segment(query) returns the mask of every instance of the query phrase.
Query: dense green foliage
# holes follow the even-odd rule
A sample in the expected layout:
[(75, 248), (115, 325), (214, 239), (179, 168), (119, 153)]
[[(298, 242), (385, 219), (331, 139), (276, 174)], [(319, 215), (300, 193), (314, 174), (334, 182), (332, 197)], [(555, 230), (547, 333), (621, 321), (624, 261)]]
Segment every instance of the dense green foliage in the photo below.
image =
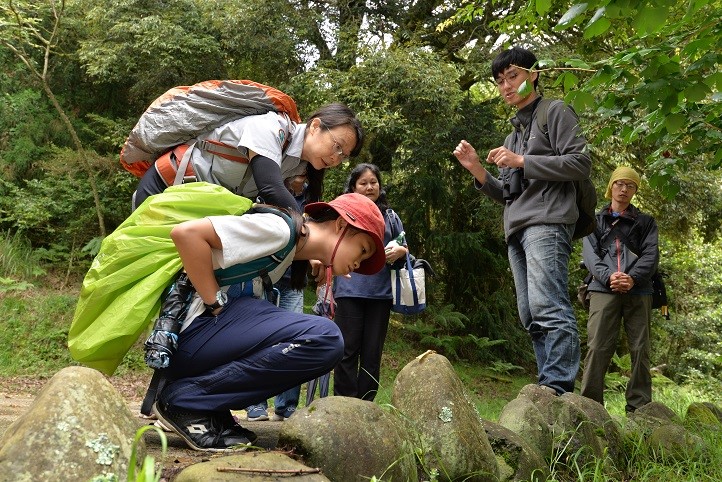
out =
[[(16, 257), (0, 256), (0, 289), (21, 290), (38, 272), (63, 273), (51, 279), (74, 280), (86, 270), (104, 232), (112, 230), (127, 216), (136, 179), (118, 167), (118, 149), (145, 106), (168, 88), (211, 78), (248, 78), (278, 87), (293, 95), (304, 118), (325, 102), (344, 101), (359, 113), (369, 137), (359, 160), (380, 165), (392, 205), (404, 222), (413, 254), (431, 261), (438, 275), (430, 281), (432, 305), (424, 315), (404, 319), (408, 337), (451, 357), (488, 366), (531, 366), (531, 346), (519, 325), (501, 225), (501, 209), (474, 191), (470, 177), (450, 153), (462, 137), (482, 151), (498, 146), (508, 130), (511, 112), (500, 100), (490, 79), (489, 63), (500, 46), (515, 43), (531, 45), (544, 62), (541, 83), (545, 95), (565, 98), (580, 111), (594, 159), (593, 178), (602, 194), (610, 171), (619, 163), (630, 164), (645, 174), (646, 182), (634, 202), (657, 217), (662, 237), (664, 269), (672, 301), (672, 320), (654, 316), (653, 361), (679, 380), (719, 378), (722, 359), (719, 274), (722, 263), (719, 229), (722, 209), (720, 166), (720, 25), (695, 20), (720, 18), (721, 0), (695, 0), (684, 3), (610, 0), (587, 2), (584, 8), (565, 1), (433, 1), (299, 2), (292, 0), (42, 0), (13, 0), (0, 7), (0, 232), (15, 245), (29, 245), (40, 270), (18, 271)], [(328, 198), (340, 193), (351, 164), (329, 171), (324, 192)], [(584, 275), (572, 265), (572, 290)], [(577, 313), (583, 332), (586, 313)]]

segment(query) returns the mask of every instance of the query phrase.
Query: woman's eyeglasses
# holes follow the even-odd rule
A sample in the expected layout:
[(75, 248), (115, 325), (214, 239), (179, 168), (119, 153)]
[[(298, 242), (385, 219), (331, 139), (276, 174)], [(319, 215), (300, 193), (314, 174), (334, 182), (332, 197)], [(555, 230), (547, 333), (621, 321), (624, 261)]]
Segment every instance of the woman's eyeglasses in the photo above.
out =
[(332, 133), (330, 129), (323, 122), (322, 124), (326, 129), (330, 135), (334, 143), (334, 147), (335, 153), (340, 161), (343, 162), (347, 160), (350, 156), (345, 154), (340, 144)]

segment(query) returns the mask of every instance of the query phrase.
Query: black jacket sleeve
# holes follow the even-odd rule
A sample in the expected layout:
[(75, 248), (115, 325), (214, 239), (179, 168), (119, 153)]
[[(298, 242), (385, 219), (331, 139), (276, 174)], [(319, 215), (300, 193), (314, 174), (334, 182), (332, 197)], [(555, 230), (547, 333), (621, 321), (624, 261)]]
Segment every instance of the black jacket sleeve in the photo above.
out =
[(258, 196), (264, 203), (286, 208), (290, 210), (298, 211), (298, 207), (297, 202), (285, 186), (281, 175), (281, 171), (277, 163), (265, 156), (255, 155), (250, 163), (250, 168), (255, 182), (258, 189)]

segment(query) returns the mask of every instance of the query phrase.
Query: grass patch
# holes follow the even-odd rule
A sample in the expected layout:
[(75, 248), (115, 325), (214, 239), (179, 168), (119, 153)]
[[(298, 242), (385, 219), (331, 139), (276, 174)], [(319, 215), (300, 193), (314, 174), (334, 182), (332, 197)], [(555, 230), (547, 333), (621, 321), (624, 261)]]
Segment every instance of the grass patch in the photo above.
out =
[(5, 295), (0, 300), (0, 310), (5, 316), (4, 328), (0, 332), (0, 376), (50, 376), (63, 367), (75, 364), (71, 358), (67, 348), (67, 337), (76, 302), (76, 297), (68, 294), (46, 293), (41, 290), (33, 290), (31, 294)]
[(18, 234), (13, 234), (7, 233), (0, 233), (0, 277), (15, 278), (25, 279), (26, 278), (34, 278), (45, 274), (45, 270), (42, 267), (40, 260), (39, 252), (32, 250), (28, 241)]

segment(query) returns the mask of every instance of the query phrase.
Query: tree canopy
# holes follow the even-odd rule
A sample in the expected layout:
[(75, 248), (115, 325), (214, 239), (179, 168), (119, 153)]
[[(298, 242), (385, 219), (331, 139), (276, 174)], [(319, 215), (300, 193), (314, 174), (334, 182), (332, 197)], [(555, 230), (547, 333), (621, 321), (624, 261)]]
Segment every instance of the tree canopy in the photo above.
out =
[[(511, 111), (500, 99), (490, 77), (489, 62), (501, 49), (520, 44), (537, 52), (545, 96), (565, 98), (579, 113), (593, 152), (595, 184), (601, 194), (612, 169), (622, 162), (644, 173), (645, 185), (634, 201), (658, 219), (663, 238), (663, 269), (671, 270), (670, 290), (710, 295), (700, 303), (679, 304), (679, 315), (693, 331), (706, 322), (722, 333), (715, 310), (722, 293), (707, 294), (710, 284), (691, 275), (702, 261), (687, 253), (710, 253), (705, 273), (717, 266), (722, 205), (720, 167), (722, 163), (720, 44), (722, 0), (590, 0), (585, 2), (540, 0), (391, 0), (336, 0), (9, 0), (0, 5), (0, 151), (0, 229), (25, 236), (50, 263), (83, 272), (103, 234), (103, 220), (110, 231), (127, 216), (136, 179), (120, 169), (117, 160), (123, 140), (148, 104), (167, 89), (213, 78), (247, 78), (282, 89), (294, 97), (304, 118), (326, 102), (343, 101), (359, 113), (369, 138), (357, 162), (373, 162), (381, 167), (391, 203), (406, 225), (412, 253), (431, 261), (438, 274), (431, 282), (433, 306), (423, 315), (407, 321), (407, 329), (426, 344), (461, 358), (488, 361), (502, 356), (521, 364), (532, 360), (527, 338), (519, 326), (501, 224), (501, 208), (479, 195), (451, 152), (460, 139), (468, 139), (481, 151), (499, 146), (508, 130)], [(327, 198), (339, 194), (352, 164), (329, 171), (324, 188)], [(690, 342), (712, 354), (722, 343), (713, 333)], [(722, 363), (709, 356), (709, 372)], [(583, 275), (572, 266), (572, 281)], [(683, 357), (670, 351), (670, 363)], [(670, 326), (658, 336), (670, 336)]]

